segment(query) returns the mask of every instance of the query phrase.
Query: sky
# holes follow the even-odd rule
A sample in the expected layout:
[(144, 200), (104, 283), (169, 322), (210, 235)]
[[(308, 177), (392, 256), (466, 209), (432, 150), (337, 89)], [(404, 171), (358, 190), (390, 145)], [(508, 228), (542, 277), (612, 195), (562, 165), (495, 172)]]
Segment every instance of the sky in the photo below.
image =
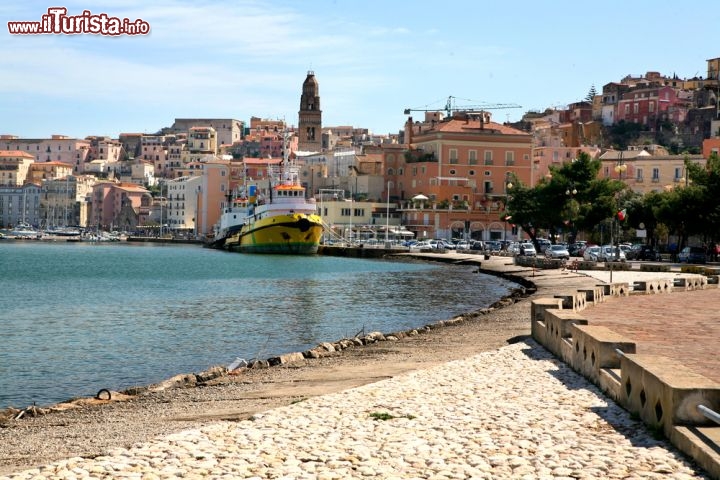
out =
[[(249, 122), (251, 116), (283, 120), (297, 126), (302, 85), (308, 71), (314, 71), (319, 87), (323, 127), (350, 126), (368, 129), (377, 134), (398, 133), (407, 119), (404, 109), (443, 109), (451, 96), (456, 107), (503, 104), (521, 107), (491, 109), (494, 121), (518, 121), (526, 111), (538, 111), (582, 100), (594, 85), (599, 93), (604, 84), (650, 71), (686, 78), (707, 75), (706, 59), (720, 57), (720, 47), (711, 32), (720, 19), (720, 10), (713, 0), (698, 0), (688, 9), (675, 2), (645, 0), (596, 2), (519, 0), (511, 3), (484, 1), (303, 0), (162, 1), (133, 0), (42, 2), (28, 0), (0, 4), (0, 133), (27, 138), (47, 138), (56, 133), (82, 139), (93, 134), (117, 138), (120, 133), (153, 133), (172, 124), (175, 118), (232, 118)], [(65, 6), (69, 15), (92, 14), (146, 21), (151, 31), (146, 35), (107, 36), (90, 34), (13, 35), (8, 32), (7, 21), (40, 21), (50, 7)], [(411, 113), (416, 120), (424, 115), (420, 110)]]

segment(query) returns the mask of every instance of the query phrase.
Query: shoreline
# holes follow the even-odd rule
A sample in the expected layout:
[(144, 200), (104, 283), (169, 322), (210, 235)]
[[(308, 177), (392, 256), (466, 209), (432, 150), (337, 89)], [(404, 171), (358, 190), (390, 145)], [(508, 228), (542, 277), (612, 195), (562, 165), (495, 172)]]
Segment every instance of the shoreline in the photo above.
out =
[[(241, 420), (260, 412), (306, 398), (364, 385), (409, 371), (420, 369), (507, 345), (508, 341), (529, 335), (530, 329), (526, 314), (512, 308), (517, 305), (529, 308), (529, 300), (537, 293), (527, 286), (528, 280), (520, 280), (525, 284), (487, 307), (457, 315), (450, 319), (439, 319), (414, 331), (383, 335), (391, 339), (369, 339), (367, 344), (325, 353), (317, 358), (296, 358), (293, 362), (240, 370), (235, 376), (212, 369), (198, 381), (198, 374), (181, 374), (159, 383), (142, 387), (136, 392), (112, 392), (110, 402), (102, 390), (101, 398), (82, 398), (71, 404), (63, 403), (48, 407), (49, 413), (35, 407), (10, 412), (0, 419), (0, 475), (73, 456), (97, 456), (110, 447), (126, 446), (180, 429), (195, 427), (222, 419)], [(519, 285), (518, 277), (482, 268), (478, 258), (469, 258), (459, 263), (478, 265), (478, 272), (505, 277)], [(416, 260), (439, 261), (436, 257), (412, 255)], [(48, 448), (47, 439), (57, 439), (58, 444)], [(74, 438), (67, 444), (64, 438)], [(439, 260), (447, 263), (448, 257)]]

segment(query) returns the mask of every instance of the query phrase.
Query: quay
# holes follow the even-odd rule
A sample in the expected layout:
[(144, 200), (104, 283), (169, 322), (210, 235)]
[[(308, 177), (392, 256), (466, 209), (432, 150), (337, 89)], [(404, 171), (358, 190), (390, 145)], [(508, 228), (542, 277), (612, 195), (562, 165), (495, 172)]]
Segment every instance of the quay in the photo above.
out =
[(477, 265), (478, 271), (516, 280), (533, 295), (508, 302), (507, 310), (518, 309), (527, 319), (527, 336), (510, 339), (508, 346), (334, 393), (314, 397), (255, 414), (249, 420), (217, 422), (201, 428), (184, 430), (127, 448), (115, 448), (96, 458), (74, 457), (0, 478), (226, 478), (343, 479), (347, 478), (428, 479), (472, 478), (483, 479), (657, 478), (688, 479), (720, 478), (720, 426), (709, 420), (698, 406), (720, 411), (720, 356), (716, 355), (720, 326), (711, 307), (720, 297), (715, 277), (676, 268), (660, 271), (548, 268), (516, 264), (510, 257), (455, 253), (394, 253), (435, 261)]

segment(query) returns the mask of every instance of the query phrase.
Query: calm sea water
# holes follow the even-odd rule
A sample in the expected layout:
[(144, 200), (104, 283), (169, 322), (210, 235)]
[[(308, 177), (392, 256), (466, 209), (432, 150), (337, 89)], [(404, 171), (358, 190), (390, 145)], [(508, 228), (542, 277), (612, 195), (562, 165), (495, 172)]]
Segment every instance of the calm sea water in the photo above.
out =
[(78, 396), (94, 396), (102, 387), (115, 390), (153, 383), (180, 373), (198, 372), (215, 365), (229, 365), (236, 357), (252, 359), (307, 349), (323, 341), (333, 341), (365, 330), (386, 332), (409, 329), (489, 305), (513, 288), (510, 282), (472, 272), (474, 268), (421, 262), (353, 259), (319, 256), (302, 257), (235, 254), (192, 246), (22, 242), (0, 241), (0, 408), (52, 404)]

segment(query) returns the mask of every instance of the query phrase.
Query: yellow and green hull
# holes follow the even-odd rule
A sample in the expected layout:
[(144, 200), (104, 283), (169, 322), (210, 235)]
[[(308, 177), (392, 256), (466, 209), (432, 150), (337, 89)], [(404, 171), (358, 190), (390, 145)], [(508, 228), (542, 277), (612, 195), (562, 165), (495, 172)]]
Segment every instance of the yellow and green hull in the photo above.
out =
[(322, 220), (318, 215), (294, 214), (284, 214), (261, 219), (251, 224), (245, 225), (225, 242), (225, 248), (231, 251), (247, 253), (300, 254), (313, 254), (317, 253), (323, 231)]

